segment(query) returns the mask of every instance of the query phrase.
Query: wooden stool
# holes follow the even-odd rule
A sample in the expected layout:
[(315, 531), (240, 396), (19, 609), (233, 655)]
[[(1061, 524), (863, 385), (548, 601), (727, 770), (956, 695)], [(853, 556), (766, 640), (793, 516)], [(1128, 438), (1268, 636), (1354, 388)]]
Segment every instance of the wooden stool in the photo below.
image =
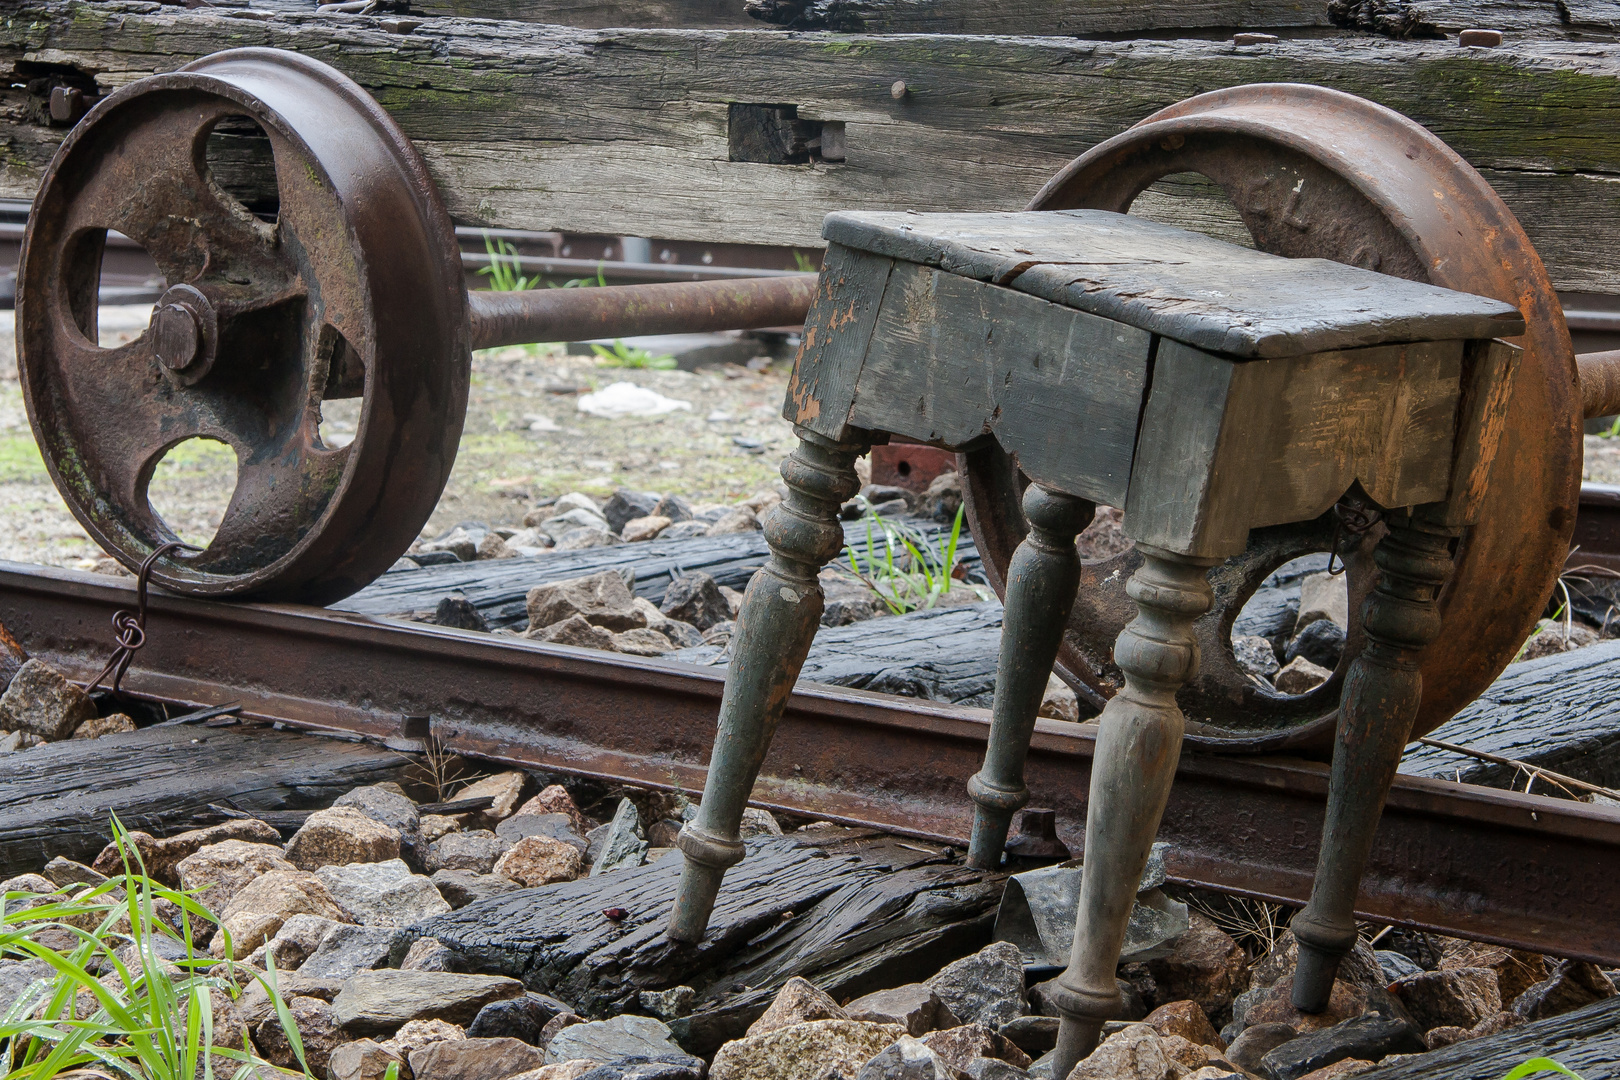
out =
[(1012, 814), (1028, 800), (1022, 771), (1040, 702), (1079, 583), (1076, 541), (1099, 503), (1124, 509), (1123, 527), (1144, 558), (1127, 587), (1139, 610), (1114, 647), (1126, 683), (1101, 713), (1087, 814), (1083, 884), (1072, 958), (1056, 996), (1063, 1019), (1053, 1076), (1064, 1077), (1121, 1008), (1114, 975), (1134, 895), (1168, 797), (1185, 727), (1175, 694), (1198, 670), (1193, 623), (1212, 603), (1207, 569), (1242, 551), (1250, 528), (1317, 519), (1343, 498), (1382, 513), (1389, 532), (1374, 551), (1381, 577), (1362, 614), (1369, 643), (1345, 681), (1323, 844), (1311, 903), (1293, 922), (1302, 949), (1294, 1003), (1310, 1012), (1324, 1008), (1339, 960), (1355, 942), (1353, 903), (1382, 806), (1420, 697), (1417, 656), (1438, 631), (1437, 595), (1449, 576), (1454, 538), (1469, 522), (1493, 455), (1517, 350), (1493, 338), (1524, 332), (1520, 313), (1507, 304), (1320, 260), (1288, 260), (1135, 217), (1100, 211), (978, 214), (837, 213), (825, 221), (829, 247), (784, 410), (802, 442), (781, 468), (790, 493), (764, 523), (773, 558), (747, 586), (700, 814), (679, 836), (687, 862), (668, 934), (681, 942), (701, 939), (724, 870), (742, 857), (741, 812), (823, 612), (817, 572), (843, 548), (839, 506), (856, 492), (855, 457), (892, 434), (959, 451), (996, 439), (1030, 479), (1023, 506), (1032, 527), (1011, 561), (993, 717), (984, 767), (968, 784), (977, 809), (969, 859), (985, 868), (999, 865)]

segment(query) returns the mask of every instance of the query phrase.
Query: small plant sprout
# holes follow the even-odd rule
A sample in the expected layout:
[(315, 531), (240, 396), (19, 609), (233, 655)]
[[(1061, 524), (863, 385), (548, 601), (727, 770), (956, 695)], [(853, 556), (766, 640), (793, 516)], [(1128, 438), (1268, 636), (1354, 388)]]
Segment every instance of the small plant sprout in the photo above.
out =
[(875, 513), (868, 514), (863, 568), (860, 556), (854, 545), (845, 546), (844, 555), (853, 574), (871, 588), (894, 614), (933, 608), (940, 598), (950, 592), (957, 567), (956, 555), (963, 523), (963, 512), (960, 507), (944, 546), (936, 550), (935, 545), (915, 530)]
[(484, 778), (488, 774), (469, 770), (467, 762), (452, 750), (435, 734), (430, 732), (423, 742), (419, 757), (401, 754), (410, 764), (409, 779), (433, 788), (435, 801), (445, 801), (457, 790)]
[(492, 291), (522, 291), (537, 287), (540, 278), (522, 275), (521, 264), (515, 247), (507, 241), (494, 238), (486, 231), (483, 235), (486, 252), (490, 261), (488, 265), (477, 270), (480, 275), (488, 277)]
[[(125, 871), (95, 886), (67, 885), (51, 897), (16, 891), (4, 895), (5, 912), (0, 921), (0, 957), (36, 961), (51, 972), (24, 990), (0, 1018), (0, 1067), (6, 1080), (46, 1080), (69, 1075), (148, 1080), (242, 1080), (255, 1075), (291, 1075), (259, 1057), (243, 1031), (238, 1047), (214, 1027), (216, 1002), (237, 998), (239, 982), (258, 981), (267, 992), (305, 1078), (311, 1078), (297, 1028), (277, 987), (273, 962), (264, 974), (230, 959), (220, 961), (198, 949), (195, 931), (211, 925), (230, 944), (229, 934), (192, 894), (164, 887), (147, 876), (140, 855), (119, 820), (112, 818), (112, 831)], [(174, 944), (160, 950), (164, 938)]]
[(554, 282), (547, 282), (549, 288), (569, 288), (603, 286), (607, 284), (604, 273), (604, 266), (603, 262), (598, 262), (595, 278), (576, 278), (567, 280), (560, 285)]
[[(1571, 586), (1575, 586), (1574, 592), (1585, 598), (1589, 598), (1589, 591), (1594, 588), (1594, 578), (1612, 580), (1620, 576), (1608, 568), (1590, 564), (1583, 564), (1566, 570), (1557, 578), (1556, 587), (1563, 600), (1550, 616), (1550, 620), (1561, 624), (1563, 649), (1568, 650), (1573, 629), (1574, 602)], [(1603, 625), (1599, 632), (1600, 636), (1607, 636), (1611, 621), (1618, 613), (1611, 603), (1604, 613)], [(1540, 629), (1539, 623), (1537, 629), (1515, 655), (1515, 662), (1521, 658)], [(1569, 560), (1573, 560), (1579, 549), (1578, 545), (1570, 550)]]
[(669, 370), (677, 366), (675, 358), (670, 355), (656, 355), (645, 349), (628, 345), (621, 339), (616, 339), (611, 348), (598, 344), (592, 344), (592, 349), (602, 366), (611, 367)]

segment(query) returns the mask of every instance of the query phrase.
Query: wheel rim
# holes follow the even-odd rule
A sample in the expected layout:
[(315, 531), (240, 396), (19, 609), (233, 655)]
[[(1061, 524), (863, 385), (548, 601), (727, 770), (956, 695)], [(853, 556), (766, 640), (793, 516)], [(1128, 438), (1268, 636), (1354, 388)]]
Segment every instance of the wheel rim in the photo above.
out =
[[(453, 229), (416, 151), (380, 107), (349, 79), (320, 63), (277, 50), (243, 49), (213, 55), (178, 71), (141, 80), (106, 98), (75, 127), (48, 169), (30, 217), (18, 283), (19, 364), (30, 417), (48, 468), (72, 513), (104, 548), (132, 569), (175, 534), (151, 508), (146, 490), (157, 462), (174, 444), (197, 436), (225, 441), (239, 457), (237, 486), (214, 541), (199, 553), (166, 555), (153, 566), (152, 582), (177, 593), (327, 603), (357, 591), (388, 567), (414, 540), (436, 503), (454, 458), (464, 415), (470, 362), (461, 271)], [(170, 286), (149, 329), (129, 345), (103, 350), (95, 340), (95, 295), (102, 243), (109, 228), (128, 235), (153, 255)], [(219, 187), (207, 168), (205, 142), (222, 120), (246, 116), (269, 137), (279, 209), (274, 225), (256, 219)], [(320, 403), (337, 395), (362, 397), (357, 435), (347, 447), (327, 446), (319, 439)]]
[[(1261, 84), (1203, 94), (1161, 111), (1075, 160), (1041, 189), (1029, 210), (1088, 208), (1125, 212), (1151, 183), (1177, 173), (1202, 173), (1224, 190), (1260, 249), (1291, 257), (1322, 257), (1503, 300), (1521, 308), (1530, 330), (1514, 342), (1524, 349), (1505, 433), (1478, 520), (1459, 542), (1455, 575), (1441, 597), (1444, 630), (1423, 657), (1424, 694), (1412, 737), (1431, 731), (1480, 694), (1516, 655), (1555, 586), (1572, 535), (1581, 471), (1580, 405), (1572, 347), (1555, 293), (1538, 256), (1516, 220), (1485, 180), (1434, 135), (1401, 115), (1351, 95), (1313, 86)], [(1218, 750), (1328, 752), (1343, 678), (1362, 638), (1354, 625), (1334, 678), (1308, 694), (1289, 698), (1261, 688), (1239, 670), (1229, 647), (1232, 619), (1272, 564), (1293, 554), (1324, 550), (1333, 526), (1325, 519), (1312, 524), (1254, 531), (1248, 551), (1212, 573), (1218, 603), (1198, 625), (1202, 659), (1200, 677), (1180, 694), (1191, 742)], [(1135, 612), (1122, 589), (1137, 556), (1127, 553), (1087, 567), (1058, 664), (1064, 677), (1095, 705), (1111, 695), (1119, 677), (1111, 662), (1112, 639)], [(997, 447), (960, 456), (970, 522), (993, 584), (1001, 593), (1006, 565), (1027, 527), (1018, 508), (1016, 468)], [(1376, 531), (1348, 556), (1352, 614), (1374, 582), (1368, 552)]]

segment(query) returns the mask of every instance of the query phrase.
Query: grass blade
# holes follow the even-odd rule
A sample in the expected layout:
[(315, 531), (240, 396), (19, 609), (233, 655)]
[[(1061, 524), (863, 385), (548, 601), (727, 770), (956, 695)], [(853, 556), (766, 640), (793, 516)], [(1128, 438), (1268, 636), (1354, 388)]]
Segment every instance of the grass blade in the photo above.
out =
[(1554, 1060), (1542, 1056), (1528, 1060), (1512, 1069), (1504, 1076), (1502, 1080), (1517, 1080), (1545, 1072), (1553, 1072), (1577, 1080), (1583, 1080), (1579, 1075)]

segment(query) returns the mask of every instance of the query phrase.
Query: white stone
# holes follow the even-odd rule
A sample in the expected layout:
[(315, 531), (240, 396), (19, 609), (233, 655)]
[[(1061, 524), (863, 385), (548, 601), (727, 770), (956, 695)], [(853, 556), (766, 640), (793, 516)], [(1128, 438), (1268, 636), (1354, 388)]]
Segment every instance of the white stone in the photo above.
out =
[(428, 877), (414, 874), (401, 859), (380, 862), (321, 867), (314, 872), (329, 891), (363, 926), (400, 927), (452, 910)]
[(1347, 580), (1347, 574), (1331, 575), (1324, 572), (1307, 575), (1301, 581), (1301, 598), (1297, 626), (1302, 629), (1318, 619), (1327, 618), (1342, 628), (1348, 629), (1349, 622)]
[(582, 395), (577, 402), (578, 411), (589, 415), (610, 419), (655, 416), (681, 410), (692, 410), (692, 402), (666, 397), (653, 390), (627, 382), (615, 382), (594, 393)]
[(1308, 692), (1327, 680), (1332, 675), (1332, 671), (1314, 663), (1302, 656), (1298, 656), (1279, 671), (1274, 680), (1275, 688), (1285, 694), (1300, 695)]
[(650, 1017), (622, 1014), (611, 1019), (567, 1026), (555, 1033), (546, 1049), (547, 1064), (584, 1059), (609, 1062), (632, 1056), (656, 1057), (669, 1054), (685, 1054), (673, 1040), (669, 1027), (660, 1021)]

